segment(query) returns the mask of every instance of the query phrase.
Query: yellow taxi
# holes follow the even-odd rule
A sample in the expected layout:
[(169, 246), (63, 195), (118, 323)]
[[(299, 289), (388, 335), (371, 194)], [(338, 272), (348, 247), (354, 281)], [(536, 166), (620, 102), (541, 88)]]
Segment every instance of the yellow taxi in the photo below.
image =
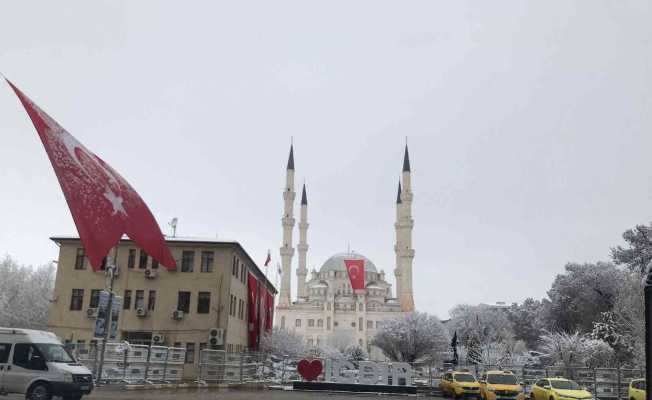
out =
[(593, 399), (593, 395), (588, 391), (575, 382), (571, 380), (563, 378), (546, 378), (536, 381), (531, 390), (530, 395), (531, 400), (575, 400), (582, 399), (586, 400)]
[(635, 379), (630, 382), (628, 392), (628, 396), (629, 400), (646, 400), (646, 379)]
[(496, 370), (492, 371), (488, 371), (481, 376), (480, 383), (480, 398), (483, 400), (525, 400), (523, 388), (518, 382), (516, 376), (510, 371), (505, 371)]
[(474, 376), (468, 371), (464, 371), (450, 371), (444, 374), (439, 384), (439, 387), (444, 397), (451, 396), (456, 398), (469, 397), (479, 397), (479, 383)]

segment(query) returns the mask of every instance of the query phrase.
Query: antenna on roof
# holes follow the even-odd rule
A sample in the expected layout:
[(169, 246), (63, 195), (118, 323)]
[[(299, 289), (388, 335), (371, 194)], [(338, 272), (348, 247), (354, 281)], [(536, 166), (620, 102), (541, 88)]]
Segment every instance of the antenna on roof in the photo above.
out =
[(176, 231), (178, 222), (178, 218), (176, 217), (175, 217), (168, 223), (172, 230), (172, 237), (176, 237)]

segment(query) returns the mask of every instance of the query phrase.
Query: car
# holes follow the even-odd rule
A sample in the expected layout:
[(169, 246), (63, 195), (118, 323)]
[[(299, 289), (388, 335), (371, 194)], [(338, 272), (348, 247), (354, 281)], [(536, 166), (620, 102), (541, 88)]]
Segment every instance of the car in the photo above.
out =
[(459, 371), (451, 371), (444, 374), (439, 384), (440, 389), (445, 397), (450, 396), (457, 398), (473, 397), (478, 398), (479, 396), (479, 389), (480, 385), (475, 376), (468, 371)]
[(0, 327), (0, 393), (7, 394), (23, 394), (29, 400), (49, 400), (54, 396), (60, 396), (65, 400), (79, 400), (82, 396), (91, 392), (93, 388), (93, 378), (91, 372), (84, 366), (78, 363), (52, 332), (24, 329), (4, 328)]
[(646, 400), (646, 379), (635, 379), (630, 382), (628, 390), (628, 396), (629, 400)]
[(560, 378), (547, 378), (536, 381), (531, 390), (530, 395), (530, 400), (589, 400), (594, 398), (593, 394), (575, 382), (571, 380), (559, 377)]
[(480, 398), (483, 400), (525, 400), (525, 397), (523, 388), (519, 383), (516, 376), (510, 371), (495, 370), (491, 371), (488, 371), (481, 376), (480, 383)]

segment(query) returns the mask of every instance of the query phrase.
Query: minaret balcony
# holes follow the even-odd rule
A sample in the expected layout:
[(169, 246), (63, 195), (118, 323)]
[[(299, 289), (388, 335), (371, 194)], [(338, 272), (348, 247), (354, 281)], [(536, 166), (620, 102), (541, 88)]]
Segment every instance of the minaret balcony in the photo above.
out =
[(309, 223), (305, 222), (300, 222), (298, 226), (299, 226), (299, 229), (306, 230), (308, 229), (309, 225)]
[(309, 248), (309, 245), (304, 243), (299, 243), (297, 246), (298, 251), (303, 252), (307, 252)]
[(282, 225), (285, 227), (293, 227), (295, 224), (295, 218), (291, 217), (283, 217), (282, 220)]
[(292, 189), (292, 191), (285, 189), (287, 190), (283, 192), (283, 197), (285, 201), (289, 201), (293, 202), (295, 200), (296, 194)]
[(294, 254), (294, 248), (292, 247), (285, 247), (285, 246), (280, 248), (280, 252), (281, 256), (286, 257), (292, 257)]

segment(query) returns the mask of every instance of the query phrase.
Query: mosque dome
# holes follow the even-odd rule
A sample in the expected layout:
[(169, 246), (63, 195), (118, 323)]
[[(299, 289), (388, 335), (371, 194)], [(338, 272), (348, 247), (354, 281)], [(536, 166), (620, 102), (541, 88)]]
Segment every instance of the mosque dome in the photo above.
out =
[(365, 272), (372, 272), (376, 273), (377, 271), (375, 264), (370, 260), (364, 256), (360, 254), (354, 253), (339, 253), (330, 257), (322, 266), (319, 273), (326, 273), (330, 271), (346, 271), (346, 267), (344, 261), (346, 259), (364, 259)]

